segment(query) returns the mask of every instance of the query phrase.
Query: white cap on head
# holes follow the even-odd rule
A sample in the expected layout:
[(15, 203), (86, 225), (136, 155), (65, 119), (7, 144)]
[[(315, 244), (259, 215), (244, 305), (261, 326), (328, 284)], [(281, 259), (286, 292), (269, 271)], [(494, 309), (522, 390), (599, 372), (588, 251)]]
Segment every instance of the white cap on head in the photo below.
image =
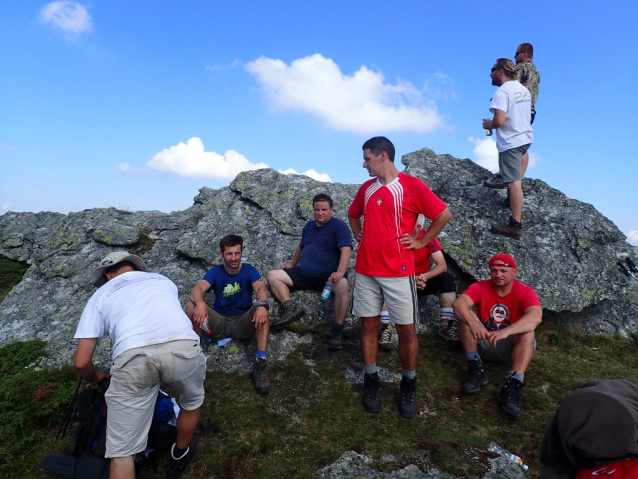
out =
[(107, 282), (107, 278), (104, 274), (105, 270), (121, 262), (128, 261), (134, 264), (140, 271), (147, 271), (147, 267), (142, 259), (134, 254), (130, 254), (125, 251), (112, 252), (101, 260), (99, 267), (94, 270), (91, 276), (91, 281), (94, 286), (99, 288)]

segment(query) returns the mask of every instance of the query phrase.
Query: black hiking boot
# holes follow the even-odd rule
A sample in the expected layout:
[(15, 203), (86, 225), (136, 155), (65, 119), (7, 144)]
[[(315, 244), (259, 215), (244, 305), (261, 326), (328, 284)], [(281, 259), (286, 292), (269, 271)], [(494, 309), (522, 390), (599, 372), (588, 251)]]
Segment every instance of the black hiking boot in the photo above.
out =
[(377, 373), (372, 374), (364, 373), (364, 388), (363, 401), (365, 410), (370, 413), (379, 413), (382, 408), (380, 396), (380, 381)]
[(406, 376), (402, 376), (400, 391), (400, 398), (399, 411), (402, 417), (409, 418), (414, 417), (417, 412), (417, 403), (416, 399), (417, 393), (417, 378), (408, 379)]
[(344, 326), (343, 324), (333, 323), (331, 327), (329, 338), (328, 349), (333, 350), (340, 350), (343, 348), (342, 339), (342, 334)]
[(485, 386), (489, 382), (483, 369), (481, 361), (477, 360), (467, 360), (468, 369), (466, 379), (462, 386), (462, 392), (465, 394), (476, 394), (482, 386)]
[(514, 417), (519, 417), (521, 413), (520, 406), (519, 407), (521, 396), (521, 390), (525, 384), (512, 377), (507, 379), (505, 384), (501, 390), (497, 395), (497, 398), (501, 404), (502, 409), (508, 414)]
[(305, 311), (298, 306), (291, 301), (293, 300), (289, 300), (279, 305), (279, 315), (277, 318), (271, 319), (270, 324), (271, 328), (275, 330), (282, 329), (292, 322), (298, 320), (305, 315)]

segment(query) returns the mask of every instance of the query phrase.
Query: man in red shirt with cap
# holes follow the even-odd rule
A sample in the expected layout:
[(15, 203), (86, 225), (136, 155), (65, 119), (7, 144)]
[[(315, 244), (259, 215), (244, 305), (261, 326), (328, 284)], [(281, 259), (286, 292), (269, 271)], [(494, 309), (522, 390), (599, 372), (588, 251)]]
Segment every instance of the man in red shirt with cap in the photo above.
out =
[[(454, 303), (454, 311), (459, 323), (459, 334), (465, 351), (468, 368), (467, 378), (462, 387), (462, 392), (466, 394), (476, 394), (488, 381), (480, 358), (512, 364), (505, 383), (497, 397), (505, 412), (515, 417), (520, 416), (520, 402), (521, 390), (524, 385), (524, 375), (531, 361), (535, 348), (535, 328), (542, 322), (542, 309), (535, 290), (513, 279), (518, 273), (515, 259), (507, 254), (501, 253), (492, 257), (489, 262), (489, 267), (491, 279), (477, 282), (471, 285)], [(476, 314), (471, 308), (475, 306)]]

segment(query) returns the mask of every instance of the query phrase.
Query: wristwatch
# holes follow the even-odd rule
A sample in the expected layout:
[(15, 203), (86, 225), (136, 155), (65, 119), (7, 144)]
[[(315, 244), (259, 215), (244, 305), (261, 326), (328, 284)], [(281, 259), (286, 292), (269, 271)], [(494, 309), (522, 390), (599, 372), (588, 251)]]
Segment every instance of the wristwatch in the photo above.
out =
[(253, 305), (255, 308), (261, 306), (265, 307), (268, 312), (269, 310), (269, 304), (267, 300), (262, 299), (258, 299), (253, 301)]

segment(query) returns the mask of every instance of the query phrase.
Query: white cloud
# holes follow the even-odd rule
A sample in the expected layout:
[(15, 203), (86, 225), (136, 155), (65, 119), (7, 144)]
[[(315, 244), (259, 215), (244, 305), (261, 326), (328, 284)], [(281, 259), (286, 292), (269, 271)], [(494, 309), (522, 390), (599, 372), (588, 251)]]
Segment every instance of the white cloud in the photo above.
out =
[(2, 209), (7, 210), (12, 206), (12, 203), (10, 202), (5, 202), (7, 203), (3, 203), (1, 206)]
[(382, 73), (372, 71), (363, 66), (352, 75), (344, 75), (337, 64), (319, 53), (293, 61), (289, 66), (280, 60), (261, 57), (247, 64), (245, 68), (256, 77), (266, 95), (275, 109), (306, 112), (317, 116), (333, 129), (367, 134), (394, 131), (429, 132), (444, 125), (434, 103), (423, 99), (423, 90), (419, 90), (412, 83), (398, 79), (395, 85), (387, 83)]
[[(311, 169), (302, 173), (302, 174), (311, 178), (317, 181), (324, 182), (332, 182), (332, 181), (328, 174), (324, 173), (319, 173), (313, 169)], [(300, 174), (292, 168), (289, 168), (285, 170), (279, 170), (280, 173), (288, 175), (291, 174)]]
[(638, 230), (632, 230), (627, 233), (626, 232), (627, 239), (628, 237), (628, 242), (634, 245), (638, 245)]
[(491, 138), (480, 139), (478, 138), (470, 137), (467, 139), (475, 145), (474, 149), (475, 159), (474, 161), (481, 166), (495, 173), (499, 171), (498, 160), (498, 153), (495, 141)]
[(49, 3), (43, 7), (39, 17), (40, 21), (56, 29), (63, 31), (67, 40), (77, 40), (81, 34), (86, 33), (91, 31), (93, 27), (91, 20), (91, 16), (83, 5), (75, 1), (63, 0)]
[(126, 173), (130, 172), (133, 168), (131, 164), (127, 163), (119, 163), (114, 166), (116, 169), (124, 173)]
[(539, 156), (534, 153), (530, 152), (529, 153), (529, 158), (528, 169), (533, 168), (537, 165), (539, 160)]
[(227, 65), (214, 65), (206, 66), (205, 71), (225, 71), (236, 67), (241, 64), (241, 60), (237, 59), (234, 60), (234, 61)]
[(176, 146), (172, 146), (154, 155), (152, 159), (146, 165), (153, 169), (185, 177), (201, 177), (215, 179), (225, 179), (232, 180), (240, 172), (269, 167), (263, 163), (253, 164), (242, 155), (234, 150), (228, 150), (223, 156), (217, 153), (204, 151), (204, 146), (200, 138), (194, 137), (185, 143), (181, 142)]

